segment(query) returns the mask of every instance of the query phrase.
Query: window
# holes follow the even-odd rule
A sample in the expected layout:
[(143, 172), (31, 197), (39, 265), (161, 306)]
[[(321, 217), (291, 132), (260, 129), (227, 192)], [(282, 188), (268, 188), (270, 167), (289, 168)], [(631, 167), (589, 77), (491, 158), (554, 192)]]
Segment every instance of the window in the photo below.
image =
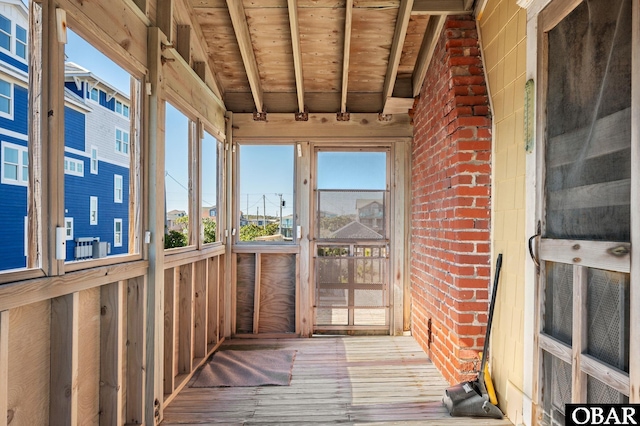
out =
[(79, 160), (68, 157), (64, 157), (64, 170), (65, 174), (77, 176), (82, 177), (84, 176), (84, 164), (83, 160)]
[(26, 59), (27, 49), (27, 34), (26, 29), (16, 24), (16, 26), (15, 54), (22, 59)]
[(65, 217), (65, 224), (66, 240), (73, 240), (74, 236), (74, 219), (71, 217)]
[(129, 154), (129, 133), (125, 131), (120, 129), (116, 129), (116, 136), (115, 151), (127, 155)]
[(11, 20), (8, 19), (2, 15), (0, 15), (0, 47), (10, 52), (11, 50), (11, 36), (12, 32), (11, 30), (12, 24)]
[(97, 225), (98, 223), (98, 197), (92, 196), (90, 198), (90, 225)]
[(122, 109), (122, 113), (125, 117), (129, 118), (129, 107), (127, 105), (123, 105)]
[(13, 109), (12, 107), (13, 101), (13, 84), (1, 79), (0, 80), (0, 116), (11, 117)]
[(98, 150), (96, 147), (92, 147), (91, 150), (91, 157), (90, 168), (91, 174), (98, 174)]
[(114, 175), (114, 202), (117, 203), (122, 203), (123, 201), (123, 177), (120, 175)]
[(115, 103), (115, 112), (121, 114), (122, 114), (122, 104), (121, 102), (116, 100)]
[(27, 186), (29, 178), (28, 171), (28, 151), (26, 147), (6, 142), (2, 142), (2, 183), (9, 184)]
[(190, 209), (192, 194), (189, 190), (189, 175), (190, 171), (188, 154), (189, 150), (189, 142), (190, 128), (193, 124), (188, 117), (167, 102), (166, 107), (165, 130), (166, 147), (165, 164), (166, 223), (165, 230), (165, 249), (188, 246), (190, 242), (190, 223), (198, 223), (197, 221), (191, 222), (190, 217)]
[(240, 145), (239, 156), (239, 189), (241, 204), (239, 208), (238, 217), (240, 228), (239, 241), (264, 242), (286, 242), (295, 240), (293, 219), (290, 228), (286, 224), (286, 218), (293, 218), (294, 194), (294, 145)]
[(122, 247), (122, 219), (118, 218), (114, 219), (114, 247)]
[(90, 91), (90, 99), (96, 102), (99, 102), (99, 90), (96, 88), (92, 88)]
[(219, 241), (218, 211), (217, 206), (219, 201), (218, 190), (219, 175), (221, 167), (220, 155), (221, 143), (206, 131), (202, 143), (202, 176), (201, 180), (202, 192), (202, 240), (204, 244)]

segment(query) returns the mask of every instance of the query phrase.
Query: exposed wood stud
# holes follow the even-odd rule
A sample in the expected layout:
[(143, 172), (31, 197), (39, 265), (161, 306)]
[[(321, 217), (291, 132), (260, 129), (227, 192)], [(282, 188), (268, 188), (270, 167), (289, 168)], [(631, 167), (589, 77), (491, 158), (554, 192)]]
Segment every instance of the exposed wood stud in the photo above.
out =
[(174, 43), (173, 25), (174, 7), (174, 0), (158, 0), (157, 5), (156, 15), (156, 19), (157, 27), (160, 29), (167, 39), (169, 43)]
[(345, 26), (344, 35), (343, 58), (342, 78), (341, 95), (341, 105), (340, 114), (347, 114), (346, 119), (338, 117), (338, 121), (348, 121), (347, 104), (348, 82), (350, 57), (352, 25), (353, 15), (353, 0), (347, 0), (345, 7)]
[(243, 4), (241, 1), (233, 0), (226, 0), (234, 31), (237, 39), (245, 69), (249, 82), (254, 100), (256, 109), (258, 114), (263, 113), (264, 103), (262, 86), (260, 80), (259, 70), (252, 44)]
[(176, 372), (174, 368), (175, 363), (176, 331), (175, 327), (177, 320), (177, 308), (175, 302), (176, 291), (175, 268), (165, 269), (164, 276), (164, 345), (163, 380), (164, 394), (172, 394), (175, 388), (175, 380)]
[(296, 84), (296, 89), (298, 100), (298, 110), (301, 114), (305, 112), (304, 91), (304, 84), (302, 64), (302, 56), (300, 46), (300, 37), (298, 15), (297, 4), (297, 0), (288, 0), (289, 24), (290, 22), (292, 48), (293, 52), (294, 67)]
[(193, 69), (198, 76), (199, 76), (202, 81), (205, 81), (206, 71), (206, 66), (205, 62), (199, 61), (194, 61), (193, 64)]
[(50, 424), (77, 424), (78, 418), (78, 337), (79, 315), (79, 292), (66, 295), (51, 300), (51, 365), (56, 367), (51, 369), (50, 414)]
[(177, 25), (176, 44), (176, 49), (182, 58), (190, 65), (191, 59), (191, 25)]
[(388, 65), (385, 77), (384, 87), (382, 95), (383, 110), (386, 114), (386, 105), (387, 101), (392, 95), (396, 80), (398, 69), (408, 26), (411, 15), (411, 10), (413, 6), (414, 0), (402, 0), (398, 12), (394, 36), (389, 57)]
[(471, 8), (468, 6), (469, 0), (415, 0), (412, 12), (414, 14), (443, 15), (466, 14), (471, 13)]
[(122, 424), (123, 403), (123, 367), (124, 345), (124, 282), (121, 281), (101, 287), (100, 354), (100, 425)]
[[(125, 423), (145, 424), (145, 399), (146, 373), (147, 369), (145, 344), (147, 336), (146, 317), (147, 292), (146, 277), (138, 277), (127, 280), (127, 349), (126, 392), (127, 398)], [(148, 373), (153, 375), (153, 370)]]
[(9, 311), (0, 311), (0, 414), (0, 426), (8, 426), (8, 420), (8, 397), (9, 390), (8, 383), (9, 373), (8, 369), (9, 353)]
[(446, 20), (446, 15), (436, 16), (430, 17), (429, 21), (416, 63), (413, 73), (412, 79), (413, 95), (414, 97), (419, 95), (436, 46)]

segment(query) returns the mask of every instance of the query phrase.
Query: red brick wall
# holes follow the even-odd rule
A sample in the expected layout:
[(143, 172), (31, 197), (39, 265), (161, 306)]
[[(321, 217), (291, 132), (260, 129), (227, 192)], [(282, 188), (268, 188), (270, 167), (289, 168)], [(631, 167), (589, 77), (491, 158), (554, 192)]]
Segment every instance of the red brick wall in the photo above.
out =
[(475, 22), (471, 16), (449, 16), (434, 53), (419, 99), (414, 108), (414, 139), (412, 147), (411, 262), (412, 333), (437, 366), (451, 384), (467, 380), (478, 366), (477, 353), (482, 350), (486, 326), (490, 280), (490, 187), (491, 165), (491, 122), (488, 99)]

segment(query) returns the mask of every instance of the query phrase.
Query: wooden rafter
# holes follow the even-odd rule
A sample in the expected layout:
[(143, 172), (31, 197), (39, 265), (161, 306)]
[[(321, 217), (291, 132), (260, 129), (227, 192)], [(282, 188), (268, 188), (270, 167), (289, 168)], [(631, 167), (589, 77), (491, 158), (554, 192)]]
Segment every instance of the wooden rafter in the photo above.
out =
[(416, 63), (412, 77), (413, 97), (417, 96), (420, 92), (423, 83), (440, 34), (444, 25), (446, 19), (446, 15), (431, 16), (429, 21)]
[(460, 14), (471, 13), (472, 9), (473, 0), (415, 0), (414, 3), (412, 13), (415, 14), (442, 15)]
[(240, 50), (245, 69), (252, 93), (257, 112), (264, 113), (263, 91), (260, 79), (257, 62), (252, 45), (247, 21), (242, 2), (235, 0), (226, 0), (233, 27)]
[(294, 65), (298, 103), (298, 112), (303, 113), (305, 109), (304, 94), (304, 84), (302, 64), (302, 58), (300, 44), (300, 38), (297, 5), (297, 0), (288, 0), (289, 19), (291, 31), (291, 40), (292, 44)]
[(392, 96), (403, 47), (414, 1), (415, 0), (402, 0), (398, 12), (395, 31), (387, 68), (383, 92), (383, 113), (386, 105), (386, 100)]
[(351, 35), (352, 27), (353, 5), (353, 0), (347, 0), (345, 7), (345, 26), (344, 39), (343, 62), (341, 105), (341, 113), (346, 113), (346, 107), (348, 87), (349, 64), (350, 58)]

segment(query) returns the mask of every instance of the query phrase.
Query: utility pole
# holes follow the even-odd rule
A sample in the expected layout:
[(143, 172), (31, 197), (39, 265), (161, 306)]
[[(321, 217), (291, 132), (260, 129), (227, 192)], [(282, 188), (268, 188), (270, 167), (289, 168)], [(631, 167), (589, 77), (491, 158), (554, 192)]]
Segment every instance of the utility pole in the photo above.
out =
[(282, 196), (283, 198), (283, 194), (274, 194), (280, 197), (279, 210), (279, 234), (282, 235), (282, 215), (283, 201)]
[(266, 197), (263, 193), (263, 229), (266, 229)]

